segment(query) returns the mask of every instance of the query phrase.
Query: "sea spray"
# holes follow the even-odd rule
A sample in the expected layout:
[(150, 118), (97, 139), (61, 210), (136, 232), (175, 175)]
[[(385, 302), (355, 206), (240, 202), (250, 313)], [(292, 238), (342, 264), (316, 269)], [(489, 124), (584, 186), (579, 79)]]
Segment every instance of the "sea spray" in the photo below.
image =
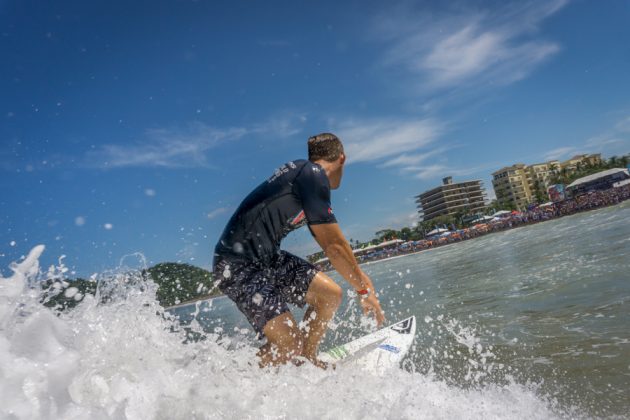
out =
[[(187, 339), (175, 320), (162, 310), (155, 298), (155, 284), (138, 272), (124, 272), (100, 278), (97, 296), (86, 295), (76, 308), (60, 312), (41, 306), (38, 288), (32, 285), (48, 278), (39, 270), (38, 259), (44, 247), (35, 247), (21, 264), (12, 265), (14, 275), (0, 279), (0, 304), (2, 312), (0, 335), (0, 418), (38, 419), (69, 418), (118, 418), (141, 419), (204, 418), (384, 418), (550, 418), (555, 416), (552, 406), (529, 388), (515, 383), (504, 385), (489, 385), (479, 389), (462, 389), (420, 373), (395, 370), (384, 376), (376, 376), (360, 370), (341, 367), (334, 371), (323, 371), (309, 365), (259, 370), (255, 360), (256, 342), (241, 339), (238, 346), (225, 346), (226, 338), (204, 331), (205, 339), (182, 344)], [(241, 330), (233, 335), (242, 337)]]

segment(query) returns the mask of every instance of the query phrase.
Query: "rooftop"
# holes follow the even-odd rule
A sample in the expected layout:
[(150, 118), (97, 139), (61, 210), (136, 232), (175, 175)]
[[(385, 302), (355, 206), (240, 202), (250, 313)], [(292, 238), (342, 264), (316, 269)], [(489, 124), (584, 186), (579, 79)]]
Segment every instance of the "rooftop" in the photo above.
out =
[(579, 185), (597, 180), (597, 179), (612, 175), (622, 172), (629, 176), (628, 169), (622, 168), (613, 168), (593, 174), (577, 179), (567, 186), (567, 188), (575, 187)]

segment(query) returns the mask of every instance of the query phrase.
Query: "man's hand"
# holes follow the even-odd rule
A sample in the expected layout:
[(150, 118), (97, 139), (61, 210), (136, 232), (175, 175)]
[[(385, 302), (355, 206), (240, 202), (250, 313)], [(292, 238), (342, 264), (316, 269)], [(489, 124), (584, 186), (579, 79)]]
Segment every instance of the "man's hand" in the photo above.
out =
[(366, 316), (369, 312), (373, 313), (377, 323), (377, 326), (381, 326), (385, 319), (384, 314), (381, 308), (380, 304), (376, 296), (373, 291), (367, 298), (360, 298), (360, 302), (364, 313)]

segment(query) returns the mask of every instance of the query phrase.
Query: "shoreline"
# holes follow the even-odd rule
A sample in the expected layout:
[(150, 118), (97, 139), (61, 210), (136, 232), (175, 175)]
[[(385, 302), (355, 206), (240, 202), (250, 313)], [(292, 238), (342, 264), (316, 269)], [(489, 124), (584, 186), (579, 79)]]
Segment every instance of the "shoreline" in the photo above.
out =
[[(508, 217), (496, 224), (489, 227), (485, 232), (474, 230), (470, 236), (464, 237), (459, 234), (455, 237), (442, 238), (437, 240), (437, 244), (433, 246), (433, 241), (430, 241), (430, 245), (418, 249), (413, 247), (408, 252), (397, 248), (390, 251), (395, 254), (389, 254), (382, 258), (376, 258), (365, 261), (358, 261), (359, 266), (374, 263), (388, 261), (433, 250), (447, 247), (458, 243), (465, 242), (493, 234), (531, 226), (546, 222), (557, 220), (576, 215), (593, 211), (606, 209), (627, 203), (630, 199), (630, 188), (625, 188), (621, 193), (626, 193), (617, 202), (613, 202), (602, 205), (597, 205), (581, 208), (575, 211), (557, 216), (550, 215), (550, 213), (541, 213), (531, 220), (526, 212), (524, 221), (521, 215)], [(167, 311), (184, 307), (220, 298), (228, 298), (223, 294), (220, 295), (199, 297), (163, 308)], [(332, 267), (323, 267), (315, 265), (317, 269), (323, 272), (337, 271)], [(549, 209), (557, 212), (562, 211), (559, 209)], [(440, 239), (444, 242), (439, 243)]]
[[(535, 225), (593, 211), (609, 208), (624, 204), (630, 200), (630, 188), (622, 188), (617, 192), (623, 195), (617, 202), (607, 203), (603, 205), (592, 205), (578, 209), (569, 213), (552, 216), (548, 214), (531, 220), (526, 213), (525, 220), (522, 219), (520, 215), (517, 217), (511, 216), (491, 227), (484, 232), (475, 230), (475, 233), (468, 237), (463, 237), (460, 235), (454, 238), (441, 238), (434, 241), (424, 239), (419, 241), (430, 242), (431, 245), (409, 251), (402, 250), (398, 248), (390, 251), (395, 255), (389, 254), (382, 258), (376, 258), (365, 261), (359, 261), (359, 265), (392, 260), (398, 258), (448, 246), (493, 234)], [(316, 265), (317, 268), (324, 272), (335, 271), (333, 267), (321, 267)], [(598, 193), (610, 193), (611, 189)], [(562, 210), (553, 208), (554, 212)], [(557, 203), (559, 205), (568, 201)], [(576, 199), (570, 201), (577, 201), (580, 197)], [(444, 243), (438, 243), (441, 239)], [(466, 230), (470, 232), (471, 228)], [(434, 242), (439, 244), (433, 245)]]

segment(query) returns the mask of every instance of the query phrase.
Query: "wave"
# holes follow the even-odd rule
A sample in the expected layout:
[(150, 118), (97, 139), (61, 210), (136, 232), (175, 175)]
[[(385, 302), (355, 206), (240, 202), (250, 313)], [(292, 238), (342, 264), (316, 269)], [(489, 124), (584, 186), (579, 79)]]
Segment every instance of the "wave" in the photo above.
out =
[[(100, 278), (96, 297), (87, 294), (75, 309), (58, 313), (40, 304), (41, 292), (36, 284), (60, 273), (41, 273), (38, 260), (45, 246), (34, 247), (23, 261), (11, 265), (13, 275), (0, 280), (0, 417), (21, 419), (82, 418), (172, 419), (177, 418), (375, 418), (554, 418), (570, 415), (550, 398), (541, 395), (534, 384), (520, 384), (515, 381), (466, 387), (458, 387), (436, 378), (431, 372), (421, 374), (412, 368), (394, 370), (381, 377), (347, 367), (327, 372), (308, 366), (260, 370), (255, 363), (255, 343), (243, 338), (222, 336), (206, 332), (193, 322), (189, 327), (205, 337), (201, 340), (187, 340), (186, 331), (155, 301), (155, 284), (139, 280), (139, 272), (128, 271)], [(110, 299), (101, 299), (106, 289)]]

